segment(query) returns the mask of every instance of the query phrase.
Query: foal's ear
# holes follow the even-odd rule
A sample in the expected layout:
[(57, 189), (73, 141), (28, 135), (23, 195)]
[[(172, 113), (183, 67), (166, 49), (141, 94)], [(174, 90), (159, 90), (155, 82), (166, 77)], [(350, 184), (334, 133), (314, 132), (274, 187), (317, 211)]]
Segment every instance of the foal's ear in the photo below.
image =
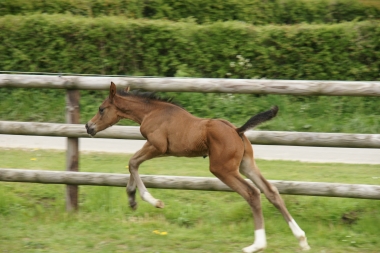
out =
[(116, 85), (112, 82), (111, 81), (110, 89), (109, 98), (112, 103), (113, 101), (113, 99), (116, 94)]

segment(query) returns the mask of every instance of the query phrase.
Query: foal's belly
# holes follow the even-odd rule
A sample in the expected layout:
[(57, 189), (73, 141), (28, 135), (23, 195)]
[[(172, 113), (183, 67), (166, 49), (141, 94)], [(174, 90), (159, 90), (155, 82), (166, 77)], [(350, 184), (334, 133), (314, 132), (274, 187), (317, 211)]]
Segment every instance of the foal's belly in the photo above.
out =
[(178, 150), (174, 151), (168, 150), (166, 154), (171, 156), (184, 157), (206, 157), (208, 156), (208, 152), (206, 151), (188, 151), (190, 150), (176, 151)]
[(172, 156), (191, 157), (201, 157), (208, 156), (208, 149), (206, 143), (202, 140), (196, 141), (192, 140), (194, 141), (183, 142), (179, 143), (175, 142), (174, 143), (169, 141), (168, 143), (167, 154)]
[(208, 155), (207, 134), (207, 122), (210, 120), (205, 120), (194, 120), (186, 122), (183, 122), (182, 126), (178, 125), (177, 127), (172, 129), (167, 136), (167, 154), (174, 156), (193, 157), (206, 156)]

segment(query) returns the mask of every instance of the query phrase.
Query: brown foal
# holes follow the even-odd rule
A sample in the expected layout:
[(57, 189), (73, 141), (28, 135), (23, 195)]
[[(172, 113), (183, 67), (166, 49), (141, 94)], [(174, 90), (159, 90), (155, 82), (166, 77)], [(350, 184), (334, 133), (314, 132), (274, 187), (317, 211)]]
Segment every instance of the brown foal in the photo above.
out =
[[(115, 84), (111, 82), (109, 97), (100, 105), (98, 113), (86, 124), (87, 133), (93, 136), (97, 133), (113, 125), (123, 118), (132, 120), (140, 124), (140, 132), (147, 140), (143, 148), (134, 154), (129, 163), (130, 178), (127, 187), (127, 192), (130, 206), (134, 209), (138, 206), (135, 199), (137, 186), (142, 199), (159, 208), (164, 208), (164, 203), (160, 200), (154, 198), (145, 187), (138, 173), (139, 165), (144, 161), (160, 156), (209, 157), (210, 165), (210, 171), (223, 182), (243, 197), (249, 204), (253, 212), (255, 231), (255, 239), (253, 244), (243, 249), (244, 252), (257, 252), (266, 248), (266, 238), (260, 198), (260, 192), (264, 193), (267, 198), (282, 214), (303, 250), (310, 249), (304, 232), (297, 224), (289, 213), (277, 189), (262, 176), (255, 162), (252, 147), (244, 132), (253, 127), (276, 116), (278, 108), (274, 107), (267, 111), (258, 114), (249, 119), (241, 128), (236, 128), (226, 120), (198, 118), (168, 100), (161, 99), (150, 93), (129, 92), (129, 88), (121, 92), (117, 92)], [(251, 185), (243, 179), (240, 173), (250, 179), (255, 186)]]

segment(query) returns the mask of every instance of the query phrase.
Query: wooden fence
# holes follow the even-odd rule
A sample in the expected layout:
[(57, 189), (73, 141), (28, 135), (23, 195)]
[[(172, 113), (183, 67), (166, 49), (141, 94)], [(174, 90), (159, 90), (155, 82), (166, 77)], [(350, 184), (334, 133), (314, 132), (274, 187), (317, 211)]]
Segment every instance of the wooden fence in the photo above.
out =
[[(301, 132), (271, 131), (247, 131), (245, 134), (252, 143), (266, 145), (281, 145), (304, 146), (335, 147), (366, 148), (380, 148), (380, 134), (353, 134), (331, 133)], [(49, 136), (57, 136), (73, 138), (90, 138), (85, 129), (84, 124), (66, 124), (48, 123), (26, 122), (0, 121), (0, 134), (26, 135)], [(114, 126), (96, 134), (93, 138), (133, 139), (141, 140), (146, 139), (140, 134), (139, 127), (127, 126)]]
[(314, 81), (292, 80), (243, 79), (227, 79), (205, 78), (164, 78), (105, 76), (70, 76), (48, 75), (28, 75), (0, 74), (0, 87), (37, 88), (71, 89), (86, 90), (104, 90), (109, 89), (109, 85), (112, 80), (119, 88), (130, 86), (134, 89), (142, 89), (150, 91), (157, 91), (196, 92), (237, 93), (265, 94), (314, 95), (341, 96), (380, 96), (380, 82), (337, 81)]
[[(111, 81), (115, 82), (119, 88), (130, 86), (135, 89), (141, 89), (152, 91), (202, 92), (272, 94), (311, 95), (346, 96), (380, 96), (380, 82), (353, 82), (331, 81), (303, 81), (248, 79), (164, 78), (130, 77), (110, 76), (77, 76), (0, 74), (0, 87), (29, 88), (43, 88), (66, 89), (66, 124), (0, 121), (0, 134), (39, 135), (46, 136), (68, 136), (66, 172), (60, 176), (66, 178), (73, 170), (78, 178), (81, 174), (77, 173), (79, 156), (78, 147), (78, 138), (88, 137), (82, 125), (77, 125), (79, 121), (79, 89), (100, 90), (107, 90)], [(310, 133), (269, 131), (250, 131), (246, 133), (251, 142), (256, 144), (313, 146), (336, 147), (380, 148), (380, 135), (356, 134)], [(298, 194), (322, 196), (332, 196), (380, 199), (380, 194), (378, 186), (371, 186), (315, 183), (272, 181), (279, 188), (281, 193), (290, 194)], [(107, 138), (143, 139), (137, 127), (125, 127), (115, 126), (98, 134), (97, 137)], [(59, 182), (67, 184), (67, 211), (78, 209), (77, 190), (77, 184), (86, 184), (87, 180), (76, 183), (63, 180)], [(1, 168), (0, 175), (0, 181), (20, 181), (20, 174), (27, 177), (25, 171), (11, 170), (19, 175), (15, 177), (9, 177), (9, 171)], [(166, 178), (163, 183), (151, 186), (148, 182), (148, 187), (168, 188), (171, 181)], [(58, 183), (55, 179), (51, 181), (40, 181), (39, 177), (34, 177), (36, 181), (27, 182)], [(211, 179), (204, 181), (190, 179), (194, 184), (203, 185)], [(93, 178), (97, 173), (91, 173), (88, 177)], [(302, 191), (298, 191), (300, 186), (304, 187)], [(35, 171), (31, 175), (40, 175)], [(180, 187), (184, 187), (189, 183), (185, 183)], [(369, 195), (361, 195), (366, 191)], [(282, 187), (287, 184), (287, 188)]]
[[(89, 185), (104, 186), (112, 186), (125, 187), (129, 178), (129, 174), (105, 173), (81, 172), (68, 172), (52, 171), (32, 170), (10, 169), (4, 169), (0, 168), (0, 181), (17, 182), (25, 182), (51, 184)], [(380, 199), (380, 186), (370, 185), (311, 182), (283, 181), (276, 180), (268, 180), (278, 188), (279, 192), (283, 194), (296, 195), (322, 196), (373, 199)], [(144, 183), (149, 188), (171, 189), (192, 190), (219, 191), (233, 191), (217, 178), (201, 177), (164, 176), (140, 175)], [(248, 183), (252, 184), (248, 179)]]

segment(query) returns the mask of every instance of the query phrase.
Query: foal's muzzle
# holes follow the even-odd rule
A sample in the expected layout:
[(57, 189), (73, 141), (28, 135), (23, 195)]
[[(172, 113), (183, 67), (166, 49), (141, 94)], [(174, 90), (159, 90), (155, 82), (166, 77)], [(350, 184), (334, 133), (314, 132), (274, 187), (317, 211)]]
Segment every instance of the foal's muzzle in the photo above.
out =
[(85, 128), (86, 126), (87, 133), (91, 135), (92, 136), (94, 136), (96, 133), (95, 126), (90, 122), (88, 123), (86, 123)]

